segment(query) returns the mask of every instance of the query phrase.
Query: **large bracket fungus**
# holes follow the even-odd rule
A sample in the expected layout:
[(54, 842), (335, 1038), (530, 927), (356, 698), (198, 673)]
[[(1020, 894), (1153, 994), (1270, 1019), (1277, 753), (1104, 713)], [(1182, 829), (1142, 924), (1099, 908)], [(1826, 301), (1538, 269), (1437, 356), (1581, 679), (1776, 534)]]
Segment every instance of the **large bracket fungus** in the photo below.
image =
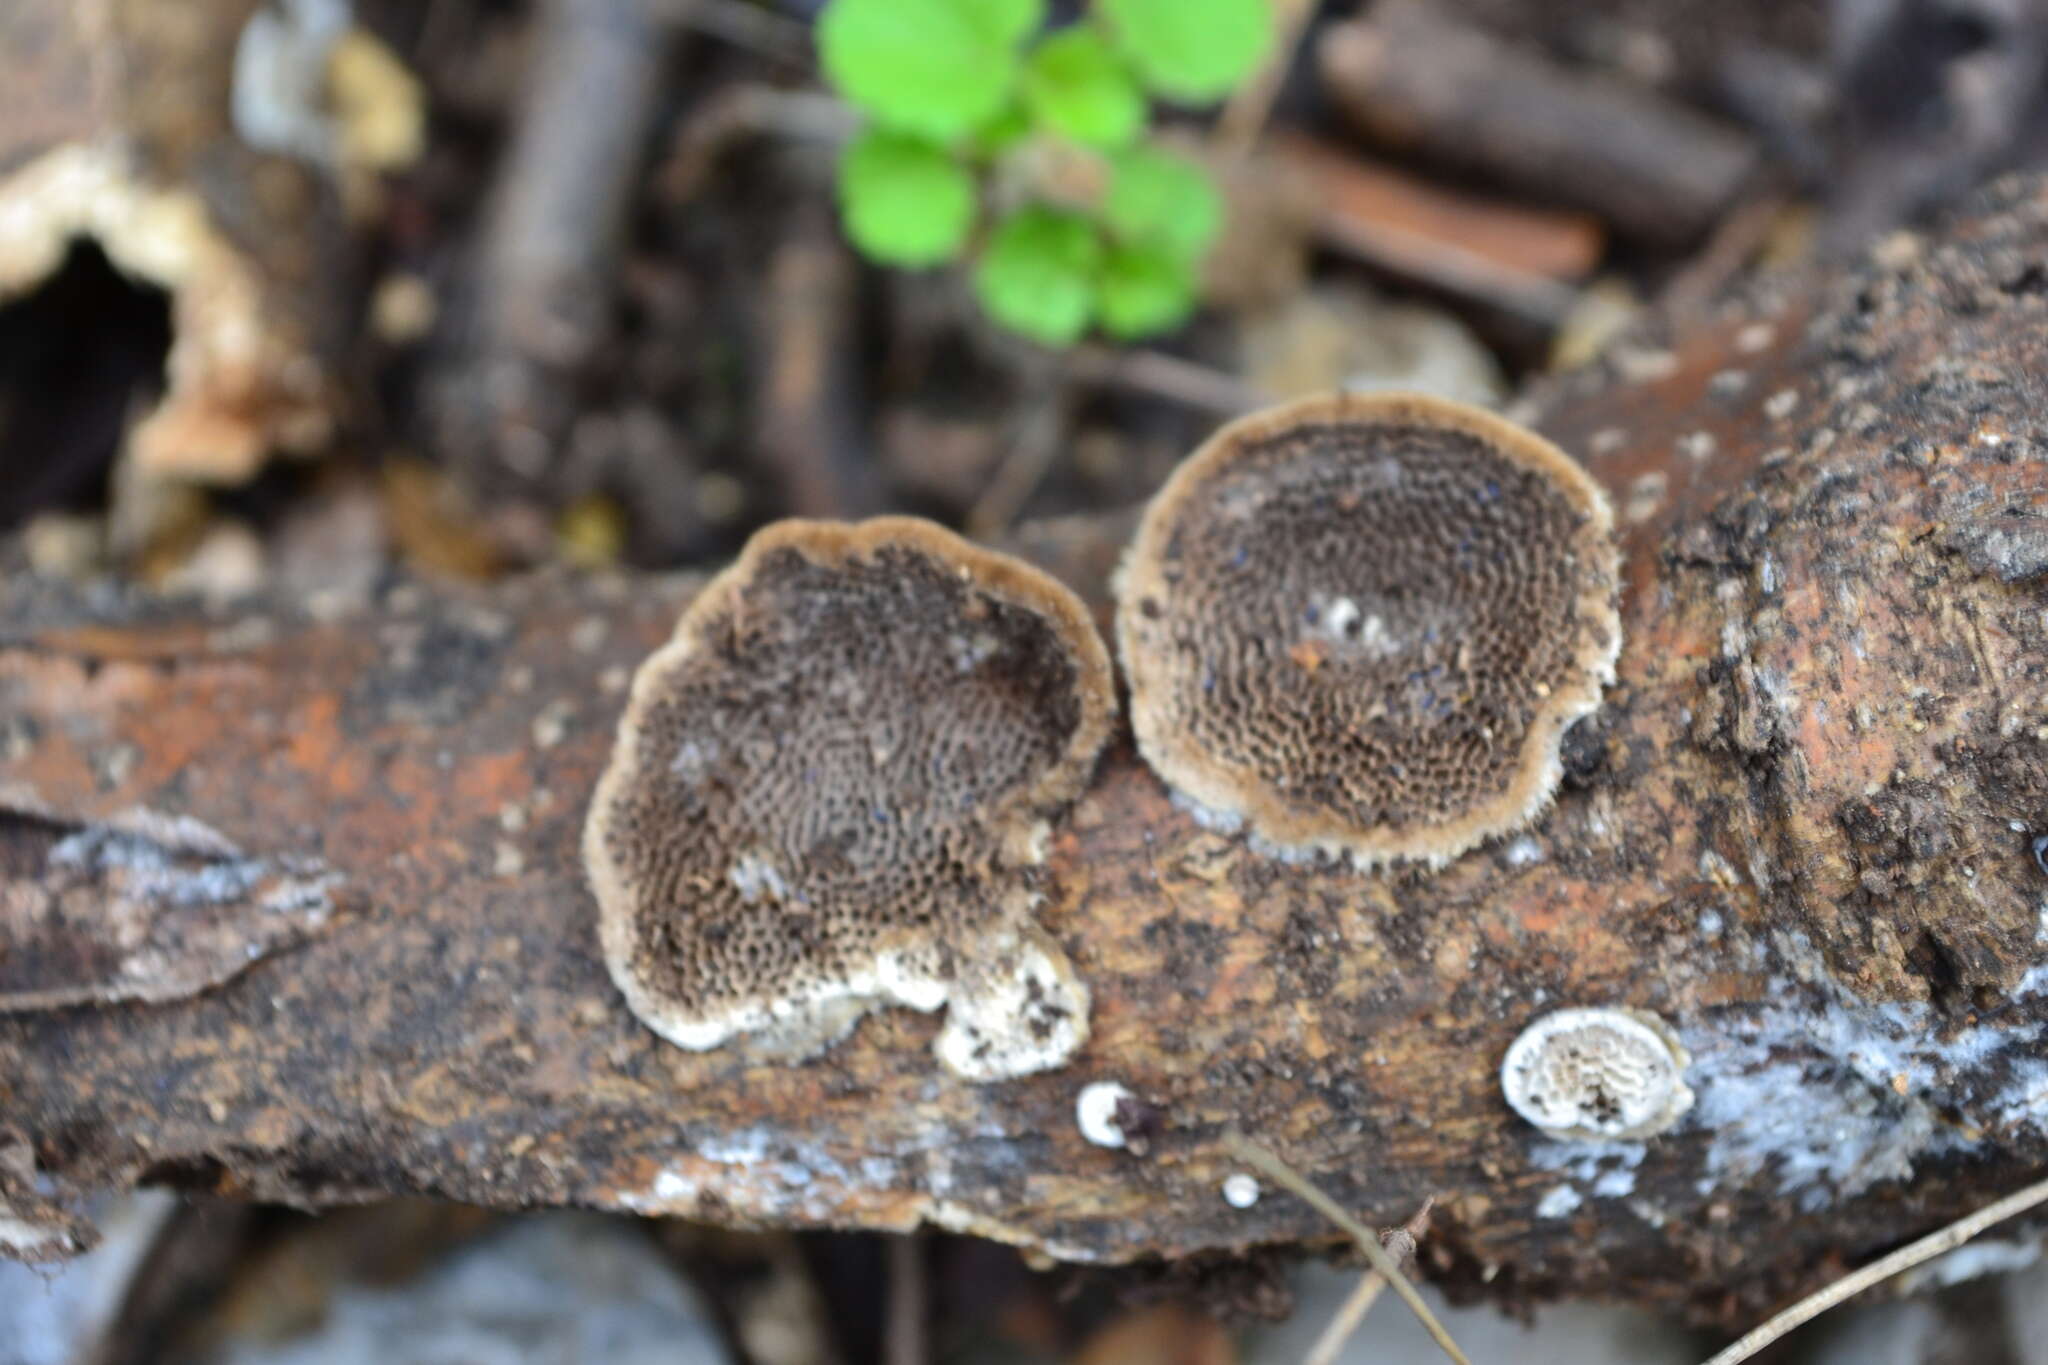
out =
[(1042, 860), (1049, 818), (1083, 788), (1108, 733), (1115, 703), (1107, 651), (1079, 599), (1039, 571), (917, 519), (889, 517), (855, 525), (790, 520), (767, 528), (689, 605), (671, 641), (642, 664), (585, 828), (584, 854), (598, 901), (606, 962), (636, 1015), (683, 1048), (709, 1049), (745, 1032), (768, 1054), (806, 1056), (842, 1037), (867, 1010), (884, 1003), (951, 1010), (934, 1048), (949, 1069), (979, 1080), (1055, 1067), (1086, 1040), (1088, 998), (1058, 945), (1032, 920), (1031, 866)]
[(1592, 710), (1613, 673), (1620, 642), (1611, 510), (1601, 489), (1570, 458), (1541, 438), (1482, 410), (1420, 395), (1320, 396), (1248, 416), (1224, 428), (1182, 465), (1149, 506), (1119, 578), (1117, 630), (1138, 744), (1149, 763), (1184, 799), (1284, 850), (1345, 854), (1364, 867), (1402, 859), (1442, 863), (1489, 837), (1522, 827), (1550, 802), (1561, 776), (1560, 739), (1572, 722)]

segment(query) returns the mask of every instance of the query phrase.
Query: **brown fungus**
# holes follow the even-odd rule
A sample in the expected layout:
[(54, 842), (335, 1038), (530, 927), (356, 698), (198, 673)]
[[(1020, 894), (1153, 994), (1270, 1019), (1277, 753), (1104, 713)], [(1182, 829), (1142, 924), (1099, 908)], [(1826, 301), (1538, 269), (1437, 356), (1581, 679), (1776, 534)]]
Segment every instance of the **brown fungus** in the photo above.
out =
[(599, 904), (605, 960), (634, 1012), (666, 1039), (699, 1050), (751, 1033), (769, 1054), (806, 1056), (839, 1039), (868, 1009), (893, 1002), (928, 1011), (951, 1002), (935, 1051), (950, 1069), (980, 1080), (1056, 1067), (1087, 1038), (1088, 995), (1057, 946), (1033, 920), (1029, 866), (1042, 860), (1049, 818), (1084, 787), (1108, 732), (1115, 703), (1107, 651), (1079, 599), (1036, 569), (916, 519), (891, 516), (853, 525), (789, 520), (764, 529), (690, 604), (669, 643), (642, 664), (585, 828), (584, 854)]
[(1117, 634), (1139, 747), (1155, 771), (1200, 813), (1237, 825), (1281, 851), (1348, 855), (1362, 867), (1404, 859), (1440, 864), (1490, 837), (1524, 826), (1550, 802), (1561, 775), (1559, 740), (1572, 722), (1595, 708), (1618, 655), (1617, 564), (1608, 499), (1582, 468), (1547, 441), (1483, 410), (1415, 394), (1315, 397), (1251, 415), (1223, 428), (1179, 468), (1148, 508), (1118, 580)]

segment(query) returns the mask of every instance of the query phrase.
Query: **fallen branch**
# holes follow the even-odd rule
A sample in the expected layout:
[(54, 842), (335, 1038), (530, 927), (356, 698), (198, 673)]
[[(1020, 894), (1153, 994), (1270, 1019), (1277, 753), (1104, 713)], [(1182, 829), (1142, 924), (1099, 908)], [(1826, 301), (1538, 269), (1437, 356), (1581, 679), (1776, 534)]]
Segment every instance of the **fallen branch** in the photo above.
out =
[(1758, 151), (1744, 134), (1649, 92), (1603, 76), (1565, 68), (1530, 50), (1504, 43), (1435, 6), (1412, 0), (1380, 0), (1365, 18), (1329, 27), (1318, 42), (1319, 69), (1332, 99), (1360, 130), (1378, 143), (1474, 173), (1495, 184), (1596, 213), (1625, 235), (1681, 245), (1701, 235), (1743, 186), (1758, 163)]
[[(2034, 839), (2048, 833), (2048, 650), (2039, 587), (2048, 566), (2048, 480), (2031, 377), (2048, 366), (2048, 191), (2016, 181), (1941, 235), (1895, 240), (1865, 262), (1741, 286), (1695, 314), (1655, 317), (1586, 371), (1524, 395), (1522, 408), (1610, 489), (1624, 533), (1624, 653), (1604, 706), (1569, 738), (1559, 803), (1531, 829), (1429, 874), (1279, 863), (1192, 820), (1121, 741), (1049, 841), (1041, 914), (1094, 993), (1092, 1041), (1067, 1069), (986, 1088), (944, 1080), (928, 1051), (939, 1021), (907, 1010), (875, 1014), (823, 1059), (797, 1067), (666, 1046), (624, 1009), (602, 966), (576, 839), (635, 665), (669, 634), (697, 579), (547, 576), (476, 588), (391, 587), (354, 610), (257, 601), (224, 612), (0, 578), (0, 943), (17, 947), (25, 914), (69, 961), (116, 961), (152, 924), (56, 897), (47, 836), (26, 837), (28, 804), (79, 831), (142, 809), (203, 828), (265, 866), (317, 858), (335, 913), (217, 984), (140, 1002), (0, 1014), (0, 1116), (33, 1170), (0, 1174), (0, 1217), (53, 1229), (92, 1192), (146, 1181), (316, 1206), (409, 1191), (497, 1206), (574, 1204), (736, 1223), (905, 1230), (929, 1222), (1085, 1262), (1327, 1239), (1323, 1219), (1289, 1199), (1226, 1205), (1224, 1126), (1256, 1131), (1344, 1208), (1410, 1207), (1437, 1191), (1427, 1262), (1451, 1288), (1513, 1301), (1592, 1292), (1730, 1324), (1811, 1288), (1830, 1258), (1864, 1258), (1969, 1211), (2048, 1162), (2048, 1105), (2035, 1068), (2048, 1027)], [(1679, 1034), (1697, 1103), (1677, 1128), (1644, 1144), (1560, 1144), (1518, 1120), (1499, 1094), (1500, 1056), (1532, 1018), (1563, 1003), (1652, 1010)], [(1101, 609), (1129, 520), (1119, 513), (1020, 528), (1014, 539)], [(1096, 1079), (1124, 1084), (1148, 1119), (1146, 1155), (1090, 1146), (1073, 1121), (1075, 1093)], [(234, 933), (247, 900), (179, 911)]]
[(826, 205), (813, 202), (793, 208), (786, 216), (767, 274), (758, 347), (760, 381), (754, 402), (753, 431), (760, 462), (778, 483), (786, 513), (797, 516), (854, 518), (881, 510), (879, 480), (851, 401), (850, 357), (858, 351), (854, 312), (858, 268)]
[(1571, 284), (1596, 268), (1606, 241), (1600, 223), (1583, 215), (1534, 208), (1480, 198), (1422, 182), (1405, 173), (1299, 135), (1277, 136), (1274, 151), (1281, 164), (1313, 186), (1318, 202), (1317, 235), (1325, 245), (1396, 275), (1541, 321), (1556, 322), (1577, 297)]
[(523, 84), (517, 125), (496, 177), (496, 194), (476, 246), (477, 273), (464, 284), (464, 307), (427, 384), (435, 432), (471, 485), (484, 493), (523, 493), (554, 488), (557, 460), (592, 358), (611, 326), (610, 282), (625, 235), (625, 217), (659, 99), (664, 57), (684, 3), (674, 0), (665, 16), (643, 0), (545, 0), (535, 24), (534, 69)]

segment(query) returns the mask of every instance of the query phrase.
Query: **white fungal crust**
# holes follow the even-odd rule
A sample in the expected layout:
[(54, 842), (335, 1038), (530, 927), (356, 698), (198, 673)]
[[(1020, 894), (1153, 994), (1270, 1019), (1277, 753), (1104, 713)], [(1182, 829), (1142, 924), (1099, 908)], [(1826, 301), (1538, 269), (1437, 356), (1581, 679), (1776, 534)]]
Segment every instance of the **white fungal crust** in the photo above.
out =
[(980, 1081), (1057, 1067), (1086, 1040), (1089, 998), (1058, 945), (1035, 924), (1026, 868), (1043, 859), (1048, 820), (1084, 786), (1107, 736), (1114, 704), (1107, 653), (1079, 599), (1031, 566), (975, 547), (927, 521), (884, 517), (857, 525), (789, 520), (766, 529), (690, 604), (671, 643), (643, 663), (585, 827), (584, 856), (597, 899), (606, 964), (635, 1013), (670, 1042), (699, 1051), (751, 1033), (755, 1052), (797, 1059), (829, 1047), (879, 1004), (951, 1010), (935, 1049), (948, 1068)]
[(1670, 1129), (1692, 1106), (1694, 1097), (1682, 1076), (1691, 1059), (1672, 1031), (1653, 1014), (1625, 1008), (1568, 1008), (1545, 1015), (1527, 1027), (1508, 1049), (1500, 1071), (1505, 1099), (1523, 1118), (1553, 1137), (1600, 1140), (1641, 1140)]
[(951, 986), (946, 1024), (933, 1045), (937, 1056), (954, 1073), (972, 1081), (994, 1081), (1051, 1070), (1061, 1065), (1084, 1045), (1089, 1031), (1089, 995), (1062, 951), (1039, 931), (985, 941), (979, 950), (980, 965), (971, 965)]
[(1536, 435), (1482, 410), (1419, 394), (1374, 394), (1307, 398), (1229, 424), (1184, 462), (1149, 506), (1117, 580), (1116, 642), (1130, 684), (1132, 726), (1142, 755), (1174, 792), (1281, 852), (1346, 856), (1362, 867), (1403, 860), (1440, 864), (1485, 840), (1524, 827), (1550, 804), (1562, 775), (1560, 744), (1568, 726), (1594, 709), (1614, 673), (1621, 638), (1612, 514), (1603, 490), (1566, 455)]
[(1134, 1101), (1135, 1097), (1128, 1087), (1116, 1081), (1097, 1081), (1085, 1086), (1077, 1096), (1075, 1110), (1077, 1126), (1085, 1139), (1093, 1145), (1115, 1149), (1126, 1148), (1128, 1139), (1117, 1118), (1119, 1108)]

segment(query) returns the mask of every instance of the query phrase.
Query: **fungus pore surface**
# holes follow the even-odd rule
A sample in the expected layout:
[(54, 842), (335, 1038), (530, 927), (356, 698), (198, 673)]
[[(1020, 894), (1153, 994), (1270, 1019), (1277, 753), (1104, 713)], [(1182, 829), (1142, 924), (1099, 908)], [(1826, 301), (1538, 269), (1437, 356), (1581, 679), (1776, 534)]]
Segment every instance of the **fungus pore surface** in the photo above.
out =
[(1550, 802), (1560, 778), (1559, 741), (1572, 721), (1596, 708), (1621, 643), (1611, 511), (1602, 490), (1567, 456), (1539, 437), (1481, 410), (1415, 394), (1312, 397), (1229, 424), (1184, 463), (1148, 508), (1118, 582), (1117, 637), (1131, 689), (1133, 729), (1148, 763), (1184, 797), (1283, 849), (1348, 854), (1362, 866), (1404, 859), (1440, 863), (1492, 836), (1524, 826)]
[(597, 897), (606, 963), (636, 1014), (670, 1041), (698, 1050), (753, 1031), (770, 1054), (807, 1055), (837, 1039), (871, 1006), (892, 1001), (928, 1011), (953, 1001), (936, 1049), (950, 1068), (980, 1080), (1056, 1066), (1087, 1037), (1087, 996), (1059, 948), (1031, 919), (1030, 865), (1041, 859), (1047, 819), (1084, 786), (1108, 731), (1114, 700), (1105, 648), (1078, 599), (1037, 570), (911, 518), (883, 518), (855, 525), (790, 520), (767, 528), (688, 607), (671, 642), (642, 664), (585, 829), (585, 856)]
[(1670, 1029), (1655, 1016), (1642, 1011), (1614, 1008), (1567, 1008), (1536, 1019), (1511, 1045), (1500, 1069), (1504, 1095), (1516, 1112), (1547, 1134), (1561, 1138), (1631, 1140), (1647, 1138), (1668, 1129), (1691, 1108), (1695, 1097), (1682, 1076), (1691, 1059)]

